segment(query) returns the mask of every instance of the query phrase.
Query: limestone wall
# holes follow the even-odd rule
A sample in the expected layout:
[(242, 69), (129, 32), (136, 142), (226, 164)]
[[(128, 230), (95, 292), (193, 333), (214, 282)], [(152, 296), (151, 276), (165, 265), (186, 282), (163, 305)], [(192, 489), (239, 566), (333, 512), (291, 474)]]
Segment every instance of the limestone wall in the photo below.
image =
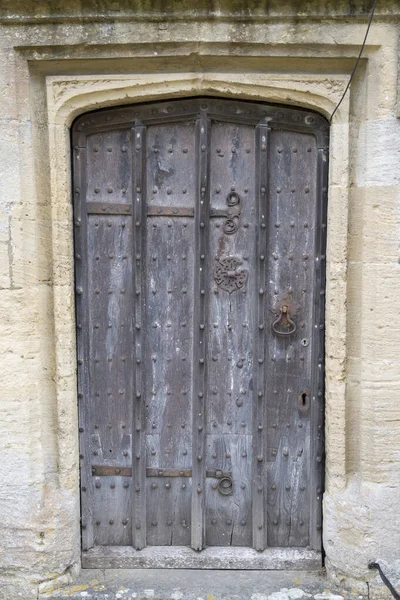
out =
[[(0, 7), (1, 32), (0, 39), (0, 359), (1, 363), (0, 414), (0, 590), (0, 598), (36, 598), (40, 584), (72, 578), (78, 571), (80, 559), (72, 230), (69, 141), (69, 128), (76, 115), (96, 108), (153, 99), (200, 94), (231, 96), (306, 106), (329, 116), (342, 94), (365, 31), (368, 8), (362, 2), (304, 2), (238, 3), (230, 1), (189, 3), (113, 2), (107, 14), (101, 2), (3, 2)], [(394, 582), (400, 581), (400, 391), (398, 295), (400, 291), (400, 125), (397, 99), (400, 19), (399, 3), (381, 0), (360, 67), (349, 94), (334, 119), (331, 132), (327, 266), (326, 379), (327, 480), (324, 501), (324, 542), (329, 576), (361, 594), (378, 597), (387, 593), (366, 565), (371, 558), (385, 565)]]

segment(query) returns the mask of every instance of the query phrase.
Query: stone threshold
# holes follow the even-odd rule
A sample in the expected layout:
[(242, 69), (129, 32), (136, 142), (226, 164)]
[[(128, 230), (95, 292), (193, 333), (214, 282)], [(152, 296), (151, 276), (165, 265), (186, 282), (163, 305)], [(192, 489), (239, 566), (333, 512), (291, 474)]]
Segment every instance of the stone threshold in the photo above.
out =
[(316, 570), (321, 569), (322, 563), (321, 553), (307, 548), (269, 548), (261, 552), (245, 547), (208, 547), (198, 553), (187, 547), (147, 547), (142, 550), (138, 551), (131, 547), (102, 547), (98, 546), (82, 553), (82, 568), (103, 569), (124, 568), (126, 569), (147, 568), (208, 569), (277, 570), (281, 569), (304, 570)]
[(58, 589), (43, 591), (39, 594), (39, 600), (221, 600), (350, 600), (364, 600), (362, 595), (350, 595), (345, 592), (339, 592), (328, 584), (324, 571), (241, 570), (159, 569), (83, 569), (75, 583)]

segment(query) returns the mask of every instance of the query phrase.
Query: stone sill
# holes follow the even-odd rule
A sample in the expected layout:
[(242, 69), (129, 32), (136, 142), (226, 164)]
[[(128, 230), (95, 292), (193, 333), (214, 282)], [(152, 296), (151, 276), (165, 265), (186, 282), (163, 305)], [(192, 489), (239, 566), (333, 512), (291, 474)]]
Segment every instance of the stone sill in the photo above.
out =
[(284, 569), (301, 570), (317, 570), (322, 568), (321, 553), (305, 548), (270, 548), (262, 552), (243, 547), (209, 547), (200, 552), (196, 552), (187, 547), (158, 547), (154, 546), (138, 551), (131, 547), (102, 547), (98, 546), (82, 553), (82, 567), (92, 569), (113, 569), (117, 568), (128, 569), (142, 568), (149, 569), (166, 569), (170, 568), (179, 569), (207, 569), (274, 570)]

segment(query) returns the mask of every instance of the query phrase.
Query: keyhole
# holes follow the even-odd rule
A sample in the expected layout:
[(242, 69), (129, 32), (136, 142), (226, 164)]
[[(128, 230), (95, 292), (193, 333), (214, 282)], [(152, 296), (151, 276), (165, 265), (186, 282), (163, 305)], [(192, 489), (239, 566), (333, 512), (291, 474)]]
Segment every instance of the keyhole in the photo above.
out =
[(305, 389), (304, 389), (299, 392), (298, 397), (298, 402), (299, 410), (303, 412), (307, 412), (309, 410), (310, 406), (310, 394), (309, 390)]

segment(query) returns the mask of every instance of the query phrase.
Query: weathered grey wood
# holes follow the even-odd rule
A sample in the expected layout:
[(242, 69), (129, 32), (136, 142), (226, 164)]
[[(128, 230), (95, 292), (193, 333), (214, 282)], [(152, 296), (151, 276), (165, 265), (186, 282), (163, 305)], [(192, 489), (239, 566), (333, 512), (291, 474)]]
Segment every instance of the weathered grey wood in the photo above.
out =
[(207, 494), (206, 517), (206, 541), (208, 546), (252, 546), (252, 508), (251, 504), (252, 490), (252, 471), (251, 467), (252, 447), (252, 437), (250, 433), (240, 435), (233, 433), (231, 434), (209, 434), (207, 438), (207, 465), (217, 465), (226, 471), (231, 473), (232, 484), (232, 494), (224, 496), (219, 491), (219, 480), (210, 478), (206, 480)]
[(145, 424), (145, 398), (144, 351), (147, 335), (145, 308), (144, 256), (145, 250), (144, 238), (145, 222), (145, 209), (146, 199), (143, 188), (144, 184), (146, 135), (145, 127), (137, 124), (131, 131), (133, 152), (132, 173), (133, 186), (132, 199), (133, 211), (132, 232), (132, 259), (133, 267), (132, 271), (133, 299), (132, 303), (135, 359), (134, 376), (134, 384), (131, 394), (133, 406), (132, 462), (133, 476), (133, 500), (132, 504), (133, 538), (134, 547), (139, 550), (145, 547), (147, 539), (146, 530), (147, 525), (146, 516), (146, 447)]
[(87, 167), (85, 171), (87, 180), (87, 184), (85, 192), (85, 199), (87, 203), (94, 202), (100, 202), (110, 204), (131, 204), (132, 192), (132, 172), (131, 168), (133, 156), (130, 140), (130, 124), (124, 129), (114, 131), (110, 125), (108, 131), (87, 136)]
[[(270, 546), (308, 546), (310, 538), (310, 419), (311, 411), (299, 411), (298, 396), (301, 389), (311, 389), (312, 352), (314, 343), (314, 330), (313, 307), (318, 298), (315, 283), (315, 239), (316, 217), (316, 142), (313, 136), (300, 133), (274, 131), (271, 137), (270, 160), (268, 255), (268, 294), (271, 299), (267, 344), (268, 350), (267, 365), (268, 405), (268, 504), (266, 517), (268, 521), (268, 538)], [(289, 307), (289, 314), (298, 329), (292, 335), (280, 336), (272, 331), (272, 323), (281, 316), (280, 309), (284, 305)]]
[(197, 99), (130, 107), (93, 114), (82, 129), (74, 127), (74, 205), (76, 261), (79, 423), (80, 427), (83, 547), (104, 546), (112, 554), (112, 546), (188, 546), (201, 551), (206, 544), (216, 547), (215, 553), (205, 549), (207, 566), (218, 565), (226, 546), (237, 546), (239, 554), (250, 544), (260, 552), (267, 546), (321, 548), (323, 469), (323, 361), (327, 154), (327, 127), (322, 117), (294, 109), (216, 99)]
[(207, 547), (201, 553), (193, 552), (189, 547), (148, 547), (139, 552), (130, 547), (117, 547), (107, 548), (97, 547), (83, 553), (82, 560), (82, 568), (97, 568), (101, 569), (114, 568), (169, 568), (192, 569), (235, 569), (268, 570), (289, 569), (302, 571), (307, 570), (317, 570), (321, 568), (321, 562), (320, 553), (305, 548), (269, 548), (260, 553), (250, 548)]
[(82, 171), (85, 183), (82, 187), (85, 208), (81, 211), (80, 240), (76, 238), (77, 265), (82, 279), (77, 298), (82, 298), (82, 305), (78, 300), (78, 379), (83, 387), (85, 434), (81, 449), (84, 461), (82, 472), (82, 505), (91, 504), (83, 511), (87, 514), (84, 532), (89, 531), (85, 544), (125, 544), (131, 542), (131, 524), (130, 517), (131, 493), (129, 479), (109, 477), (95, 478), (91, 469), (92, 462), (110, 465), (130, 463), (130, 444), (132, 413), (125, 393), (132, 388), (132, 340), (130, 334), (130, 301), (132, 289), (129, 283), (131, 268), (131, 257), (129, 235), (130, 217), (86, 215), (87, 200), (92, 196), (98, 198), (103, 196), (109, 205), (129, 201), (130, 170), (126, 171), (127, 161), (120, 160), (120, 153), (129, 155), (129, 139), (125, 130), (116, 134), (89, 137), (85, 160), (83, 151), (81, 157), (87, 169)]
[[(207, 372), (209, 394), (207, 404), (207, 465), (226, 470), (231, 470), (233, 483), (232, 495), (224, 497), (219, 493), (216, 482), (207, 481), (206, 516), (207, 521), (206, 536), (207, 544), (221, 546), (231, 545), (240, 546), (251, 545), (252, 513), (251, 509), (252, 433), (252, 409), (253, 395), (252, 386), (254, 307), (252, 291), (254, 287), (255, 215), (254, 207), (255, 165), (255, 150), (254, 127), (246, 125), (213, 122), (211, 131), (210, 166), (210, 236), (208, 253), (210, 265), (209, 285), (211, 290), (209, 302)], [(237, 261), (236, 271), (243, 273), (245, 283), (241, 288), (231, 292), (218, 284), (215, 275), (216, 264), (223, 264), (230, 257)], [(235, 214), (237, 232), (230, 234), (225, 233), (227, 219)]]
[[(316, 221), (315, 234), (315, 294), (313, 323), (318, 327), (318, 334), (314, 335), (311, 375), (311, 426), (310, 430), (311, 440), (310, 455), (311, 463), (310, 484), (311, 488), (310, 507), (310, 546), (317, 551), (322, 549), (322, 494), (324, 486), (324, 370), (323, 359), (324, 355), (325, 325), (325, 285), (326, 269), (325, 258), (327, 211), (328, 148), (318, 148), (317, 157)], [(319, 292), (319, 302), (317, 300)]]
[(206, 423), (206, 409), (208, 393), (207, 378), (207, 342), (206, 329), (207, 323), (208, 281), (208, 259), (206, 260), (208, 247), (209, 211), (209, 180), (208, 171), (209, 167), (210, 123), (203, 108), (200, 116), (196, 123), (196, 206), (195, 229), (195, 259), (194, 263), (195, 275), (193, 292), (194, 296), (193, 327), (193, 395), (192, 418), (192, 491), (191, 514), (191, 547), (199, 552), (204, 547), (205, 541), (206, 451), (205, 427)]
[[(147, 199), (146, 290), (146, 411), (147, 465), (149, 469), (178, 470), (192, 468), (192, 367), (194, 251), (193, 245), (194, 219), (181, 217), (185, 214), (194, 216), (195, 179), (189, 174), (195, 163), (195, 122), (182, 124), (152, 125), (147, 130)], [(178, 477), (154, 479), (147, 471), (147, 542), (151, 545), (190, 544), (191, 515), (190, 511), (191, 479)]]
[(75, 147), (73, 156), (74, 162), (74, 221), (75, 265), (75, 290), (77, 329), (78, 412), (79, 422), (79, 434), (80, 468), (82, 549), (91, 548), (94, 544), (93, 517), (93, 496), (94, 488), (90, 470), (90, 466), (92, 458), (89, 445), (89, 437), (91, 430), (91, 411), (89, 377), (89, 334), (88, 319), (89, 313), (87, 275), (88, 254), (87, 249), (87, 217), (85, 209), (86, 185), (86, 170), (81, 168), (82, 161), (86, 162), (87, 148)]
[(268, 188), (270, 145), (270, 129), (265, 125), (259, 125), (256, 129), (256, 150), (257, 154), (256, 173), (256, 248), (255, 252), (256, 270), (256, 279), (253, 291), (253, 301), (255, 305), (256, 313), (254, 332), (255, 357), (253, 363), (253, 371), (254, 375), (253, 386), (254, 390), (253, 413), (253, 505), (253, 547), (258, 551), (264, 550), (268, 543), (267, 523), (265, 517), (265, 501), (268, 496), (268, 488), (266, 488), (266, 432), (268, 427), (267, 406), (267, 393), (269, 382), (266, 387), (266, 369), (265, 365), (266, 351), (267, 304), (269, 299), (266, 293), (267, 286), (265, 253), (267, 244), (267, 231), (269, 204)]
[[(130, 463), (131, 422), (132, 418), (130, 395), (132, 384), (132, 336), (130, 328), (132, 288), (129, 280), (132, 267), (130, 247), (130, 217), (89, 215), (87, 228), (88, 242), (89, 348), (90, 413), (91, 431), (89, 440), (92, 457), (92, 464), (108, 466), (124, 466)], [(91, 473), (94, 484), (93, 516), (95, 531), (95, 544), (122, 544), (131, 542), (130, 512), (131, 508), (131, 482), (117, 477), (97, 477)], [(124, 457), (124, 451), (129, 453)]]

